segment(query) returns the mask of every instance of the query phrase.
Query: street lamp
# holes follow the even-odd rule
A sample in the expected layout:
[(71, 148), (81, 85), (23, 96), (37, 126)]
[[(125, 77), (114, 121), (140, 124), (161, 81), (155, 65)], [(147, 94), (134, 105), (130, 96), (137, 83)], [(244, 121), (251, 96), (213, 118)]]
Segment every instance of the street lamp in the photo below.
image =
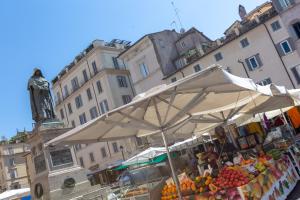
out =
[(247, 78), (251, 78), (250, 77), (247, 70), (245, 65), (243, 61), (240, 59), (238, 59), (238, 63), (242, 64), (244, 70), (246, 74)]
[(120, 148), (122, 155), (123, 161), (125, 161), (124, 152), (124, 148), (121, 144)]

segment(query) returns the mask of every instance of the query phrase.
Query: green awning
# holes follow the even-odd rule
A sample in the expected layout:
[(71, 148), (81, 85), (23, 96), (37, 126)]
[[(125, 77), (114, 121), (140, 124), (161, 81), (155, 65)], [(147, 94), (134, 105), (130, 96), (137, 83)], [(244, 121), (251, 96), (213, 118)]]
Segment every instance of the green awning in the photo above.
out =
[[(155, 157), (151, 160), (146, 162), (142, 162), (138, 163), (139, 162), (129, 165), (121, 165), (113, 169), (113, 170), (117, 170), (116, 171), (125, 169), (131, 166), (142, 166), (156, 164), (166, 161), (168, 157), (167, 154), (163, 154)], [(176, 158), (177, 156), (176, 152), (172, 152), (171, 154), (172, 158)]]

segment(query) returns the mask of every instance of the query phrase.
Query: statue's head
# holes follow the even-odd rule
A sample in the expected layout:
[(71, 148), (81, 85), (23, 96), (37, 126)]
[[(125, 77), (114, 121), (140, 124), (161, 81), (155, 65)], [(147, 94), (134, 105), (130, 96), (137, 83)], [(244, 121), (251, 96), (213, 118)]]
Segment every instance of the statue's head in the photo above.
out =
[(39, 68), (35, 68), (33, 74), (33, 76), (42, 77), (43, 77), (43, 75), (40, 69)]

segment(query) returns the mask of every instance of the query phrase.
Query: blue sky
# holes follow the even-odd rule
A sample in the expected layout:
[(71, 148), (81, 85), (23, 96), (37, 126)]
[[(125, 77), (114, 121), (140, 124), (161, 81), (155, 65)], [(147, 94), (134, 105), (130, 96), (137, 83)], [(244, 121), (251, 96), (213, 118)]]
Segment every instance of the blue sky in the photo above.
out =
[[(52, 79), (56, 74), (93, 40), (97, 38), (109, 41), (115, 38), (135, 41), (147, 33), (168, 29), (176, 28), (172, 23), (176, 18), (170, 0), (46, 0), (28, 0), (24, 1), (16, 0), (3, 0), (0, 4), (0, 55), (2, 76), (0, 82), (1, 97), (0, 102), (1, 119), (0, 126), (0, 134), (9, 137), (16, 133), (16, 129), (24, 129), (31, 130), (32, 124), (28, 93), (26, 89), (27, 81), (34, 67), (40, 66), (48, 80)], [(265, 0), (174, 0), (175, 5), (178, 9), (185, 30), (193, 26), (213, 39), (222, 36), (225, 29), (235, 20), (239, 18), (237, 8), (239, 4), (243, 4), (248, 11), (265, 2)]]

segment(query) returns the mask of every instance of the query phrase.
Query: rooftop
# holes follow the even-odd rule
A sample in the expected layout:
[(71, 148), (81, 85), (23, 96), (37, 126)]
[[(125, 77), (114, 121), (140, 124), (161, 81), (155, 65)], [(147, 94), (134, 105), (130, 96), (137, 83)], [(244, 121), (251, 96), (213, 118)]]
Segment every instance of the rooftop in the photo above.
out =
[(69, 64), (64, 67), (59, 73), (59, 74), (52, 79), (52, 84), (54, 84), (58, 81), (60, 77), (64, 76), (68, 70), (72, 69), (75, 65), (75, 64), (81, 60), (90, 52), (95, 48), (98, 47), (105, 47), (117, 49), (127, 49), (130, 45), (131, 42), (129, 41), (117, 39), (114, 39), (109, 42), (104, 42), (106, 41), (95, 39), (91, 44), (75, 57), (73, 61)]

